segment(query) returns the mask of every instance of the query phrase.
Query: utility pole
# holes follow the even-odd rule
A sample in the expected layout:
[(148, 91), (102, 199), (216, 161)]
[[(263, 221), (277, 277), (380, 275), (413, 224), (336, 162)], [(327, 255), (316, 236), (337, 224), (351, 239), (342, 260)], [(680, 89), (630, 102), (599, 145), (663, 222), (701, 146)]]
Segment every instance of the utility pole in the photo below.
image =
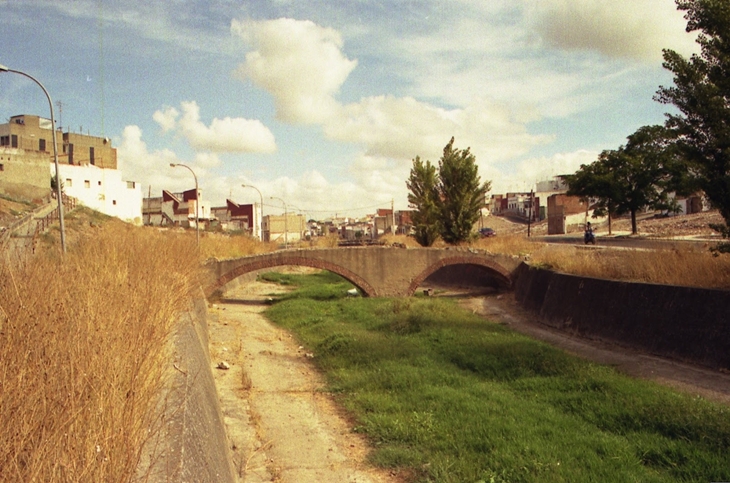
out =
[(391, 230), (392, 234), (396, 234), (395, 218), (394, 205), (394, 199), (392, 199), (391, 202), (392, 223), (392, 225)]
[(532, 189), (531, 188), (529, 201), (528, 222), (528, 235), (526, 236), (530, 237), (531, 236), (530, 232), (531, 224), (533, 209), (533, 205), (534, 193)]

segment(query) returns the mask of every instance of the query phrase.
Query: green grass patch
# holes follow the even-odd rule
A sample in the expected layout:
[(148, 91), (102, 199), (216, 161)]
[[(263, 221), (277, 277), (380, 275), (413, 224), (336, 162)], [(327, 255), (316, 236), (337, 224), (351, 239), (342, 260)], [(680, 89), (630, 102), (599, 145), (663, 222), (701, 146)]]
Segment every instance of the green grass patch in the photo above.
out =
[(324, 272), (314, 275), (266, 274), (261, 278), (298, 288), (280, 297), (265, 313), (272, 320), (293, 332), (315, 357), (315, 361), (328, 378), (330, 389), (355, 418), (355, 430), (367, 436), (373, 447), (371, 461), (378, 466), (398, 469), (417, 482), (605, 482), (730, 481), (730, 408), (675, 392), (657, 384), (631, 379), (608, 367), (592, 364), (460, 309), (452, 300), (435, 298), (382, 299), (345, 297), (349, 284), (334, 274)]

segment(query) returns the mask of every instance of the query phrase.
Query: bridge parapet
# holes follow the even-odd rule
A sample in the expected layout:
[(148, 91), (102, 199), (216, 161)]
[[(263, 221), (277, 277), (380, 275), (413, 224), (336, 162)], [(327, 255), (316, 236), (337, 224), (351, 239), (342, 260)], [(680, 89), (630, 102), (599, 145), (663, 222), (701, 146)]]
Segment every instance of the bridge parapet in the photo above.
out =
[(490, 254), (479, 250), (455, 248), (451, 249), (418, 248), (410, 249), (387, 247), (349, 247), (345, 248), (304, 249), (285, 250), (235, 259), (209, 261), (207, 265), (210, 275), (207, 291), (208, 295), (237, 277), (253, 271), (287, 265), (305, 266), (328, 270), (338, 274), (352, 282), (367, 296), (396, 297), (410, 296), (427, 277), (442, 267), (461, 264), (481, 266), (493, 274), (496, 281), (503, 287), (511, 287), (513, 273), (521, 262), (518, 257)]

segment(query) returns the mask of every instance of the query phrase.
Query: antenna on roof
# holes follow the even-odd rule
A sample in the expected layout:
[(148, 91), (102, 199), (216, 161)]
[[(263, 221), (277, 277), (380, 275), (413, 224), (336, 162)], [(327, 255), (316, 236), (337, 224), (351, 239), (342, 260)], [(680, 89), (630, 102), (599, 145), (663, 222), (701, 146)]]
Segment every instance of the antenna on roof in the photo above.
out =
[(64, 103), (60, 100), (57, 100), (56, 103), (58, 107), (59, 115), (59, 127), (63, 130), (62, 116), (63, 110)]

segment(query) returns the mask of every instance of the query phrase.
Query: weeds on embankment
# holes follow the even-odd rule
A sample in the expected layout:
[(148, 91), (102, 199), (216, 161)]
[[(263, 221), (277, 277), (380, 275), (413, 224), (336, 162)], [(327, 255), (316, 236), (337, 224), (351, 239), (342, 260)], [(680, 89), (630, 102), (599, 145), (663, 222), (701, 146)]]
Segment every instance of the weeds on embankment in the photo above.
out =
[(276, 250), (276, 245), (273, 243), (262, 242), (256, 239), (246, 235), (234, 235), (219, 233), (206, 232), (201, 234), (200, 243), (201, 260), (206, 260), (209, 258), (216, 258), (220, 259), (233, 258), (270, 252)]
[(135, 481), (144, 443), (154, 436), (160, 422), (160, 399), (168, 338), (178, 313), (187, 308), (197, 281), (198, 262), (194, 238), (135, 228), (119, 223), (107, 223), (73, 242), (63, 260), (52, 250), (21, 261), (0, 259), (0, 479), (9, 482), (52, 481), (95, 482), (120, 482)]
[(576, 246), (571, 244), (550, 244), (532, 241), (521, 235), (514, 235), (484, 239), (474, 242), (473, 247), (484, 249), (491, 252), (522, 256), (528, 259), (531, 264), (570, 274), (591, 277), (625, 281), (709, 288), (730, 289), (730, 255), (714, 256), (707, 247), (690, 244), (676, 249), (663, 249), (652, 247), (651, 242), (646, 242), (641, 249), (611, 249)]
[[(310, 282), (305, 283), (309, 298), (290, 292), (266, 311), (266, 315), (295, 334), (327, 376), (330, 389), (353, 416), (354, 430), (365, 435), (374, 447), (370, 460), (413, 482), (492, 482), (637, 481), (730, 481), (727, 455), (730, 450), (730, 409), (620, 374), (610, 368), (587, 362), (464, 311), (449, 299), (418, 297), (406, 299), (330, 298), (334, 287), (342, 295), (349, 286), (334, 274), (319, 275), (321, 295)], [(302, 276), (277, 274), (277, 281), (298, 285)]]

